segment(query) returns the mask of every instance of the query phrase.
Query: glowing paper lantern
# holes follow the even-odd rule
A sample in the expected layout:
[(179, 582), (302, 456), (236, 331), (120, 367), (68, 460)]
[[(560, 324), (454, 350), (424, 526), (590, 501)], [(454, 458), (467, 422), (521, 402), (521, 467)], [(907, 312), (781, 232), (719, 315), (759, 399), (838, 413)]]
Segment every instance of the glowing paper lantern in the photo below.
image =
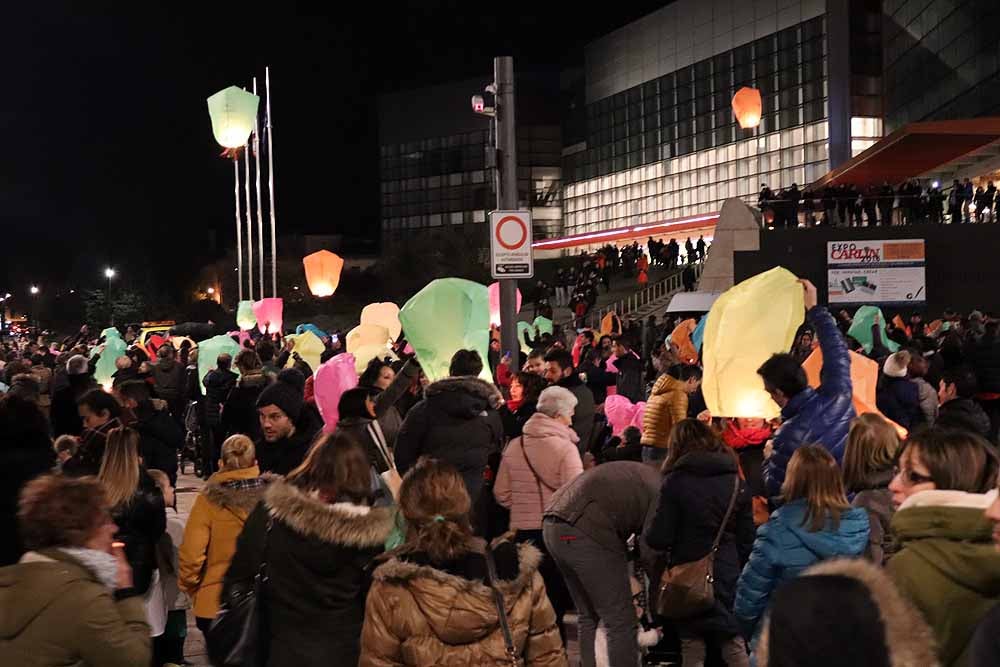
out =
[(517, 322), (517, 332), (520, 350), (528, 355), (531, 351), (531, 347), (525, 342), (525, 333), (528, 333), (533, 340), (537, 334), (534, 328), (530, 323), (522, 321)]
[(331, 296), (337, 289), (344, 263), (343, 259), (334, 253), (326, 250), (320, 250), (304, 257), (303, 262), (307, 282), (311, 292), (314, 296), (321, 297)]
[(243, 300), (238, 303), (236, 318), (238, 326), (242, 331), (247, 331), (253, 328), (257, 323), (254, 307), (254, 302), (249, 300)]
[(690, 337), (693, 345), (696, 350), (701, 351), (703, 344), (704, 332), (707, 321), (707, 314), (700, 319), (697, 326)]
[[(500, 309), (500, 282), (493, 282), (488, 287), (490, 322), (492, 326), (500, 326), (501, 322)], [(515, 313), (519, 313), (522, 305), (522, 296), (519, 289), (516, 292)]]
[(367, 323), (356, 327), (347, 334), (346, 341), (346, 349), (353, 354), (356, 359), (356, 367), (359, 373), (363, 372), (369, 362), (375, 358), (396, 358), (391, 351), (390, 331), (384, 326)]
[(390, 339), (394, 341), (399, 338), (401, 331), (401, 326), (399, 318), (399, 308), (395, 303), (389, 302), (370, 303), (362, 309), (360, 320), (360, 324), (373, 324), (383, 326), (388, 330)]
[(207, 98), (208, 108), (212, 123), (213, 133), (217, 142), (225, 148), (239, 148), (246, 144), (250, 134), (253, 131), (259, 103), (259, 97), (235, 86), (231, 86)]
[(617, 314), (613, 311), (606, 314), (602, 319), (600, 325), (600, 334), (603, 335), (614, 336), (620, 334), (622, 330), (621, 321)]
[(757, 127), (760, 123), (762, 112), (762, 101), (760, 91), (756, 89), (748, 87), (743, 87), (736, 92), (732, 100), (732, 105), (734, 114), (741, 128), (748, 129)]
[(282, 332), (283, 318), (283, 299), (271, 297), (262, 299), (253, 303), (253, 311), (256, 318), (258, 328), (261, 333), (273, 334)]
[(710, 309), (705, 329), (703, 351), (704, 366), (703, 393), (709, 410), (713, 416), (771, 418), (779, 414), (779, 409), (764, 389), (763, 383), (756, 371), (771, 355), (790, 350), (796, 330), (804, 319), (803, 287), (791, 272), (781, 267), (777, 267), (740, 283), (723, 293)]
[(314, 376), (314, 389), (317, 406), (324, 421), (324, 432), (333, 432), (339, 420), (338, 406), (340, 398), (345, 391), (358, 385), (358, 376), (355, 357), (349, 353), (344, 353), (334, 357), (321, 365), (316, 370)]
[[(107, 389), (112, 386), (113, 376), (117, 369), (115, 363), (118, 357), (124, 355), (128, 347), (117, 328), (110, 327), (102, 331), (101, 335), (105, 340), (104, 348), (96, 365), (94, 377), (96, 381)], [(98, 347), (91, 354), (92, 358), (98, 349)]]
[[(213, 369), (217, 367), (218, 356), (225, 353), (230, 354), (234, 359), (241, 350), (240, 345), (227, 335), (218, 335), (209, 339), (199, 342), (198, 369), (199, 380), (203, 381), (206, 375)], [(239, 374), (238, 368), (233, 363), (231, 370)]]
[(541, 316), (535, 318), (533, 325), (538, 334), (554, 334), (554, 326), (552, 320)]
[(304, 323), (297, 326), (295, 332), (297, 336), (307, 331), (311, 332), (321, 339), (329, 337), (330, 334), (324, 331), (315, 325), (310, 323)]
[(604, 406), (604, 412), (611, 427), (613, 435), (620, 436), (626, 427), (635, 426), (641, 430), (644, 412), (646, 407), (646, 402), (633, 403), (623, 396), (615, 394), (607, 396)]
[(490, 323), (488, 290), (485, 286), (460, 278), (445, 278), (432, 281), (409, 300), (400, 311), (400, 319), (408, 341), (412, 346), (427, 377), (433, 381), (448, 376), (448, 368), (453, 354), (459, 349), (472, 349), (477, 350), (484, 361), (484, 370), (480, 377), (489, 382), (490, 373), (487, 361)]
[(852, 324), (848, 331), (848, 335), (852, 337), (860, 343), (866, 354), (871, 353), (874, 343), (872, 328), (878, 321), (880, 328), (882, 344), (893, 353), (899, 350), (899, 345), (893, 341), (889, 340), (885, 332), (885, 325), (886, 321), (879, 307), (865, 305), (859, 308), (854, 316)]
[(672, 332), (668, 340), (676, 348), (678, 359), (681, 363), (689, 365), (695, 365), (698, 361), (698, 351), (693, 343), (692, 334), (697, 330), (697, 325), (694, 319), (688, 319), (679, 323)]
[[(905, 438), (908, 433), (906, 429), (888, 418), (878, 410), (876, 400), (879, 371), (878, 363), (873, 360), (854, 352), (849, 352), (850, 358), (850, 371), (852, 383), (853, 405), (857, 414), (870, 413), (878, 414), (895, 428), (901, 438)], [(821, 349), (817, 347), (801, 365), (806, 373), (809, 386), (817, 389), (820, 385), (820, 380), (823, 358)]]
[[(295, 335), (293, 353), (297, 353), (301, 359), (307, 363), (314, 372), (319, 367), (321, 355), (326, 349), (324, 344), (320, 338), (311, 331), (306, 331), (301, 334)], [(294, 356), (290, 355), (285, 365), (286, 368), (294, 367)]]

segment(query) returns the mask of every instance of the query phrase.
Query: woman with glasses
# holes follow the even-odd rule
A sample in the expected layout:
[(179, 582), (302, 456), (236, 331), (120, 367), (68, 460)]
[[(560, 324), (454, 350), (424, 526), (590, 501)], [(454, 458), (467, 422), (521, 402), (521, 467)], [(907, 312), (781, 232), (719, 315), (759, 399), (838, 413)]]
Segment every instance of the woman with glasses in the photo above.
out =
[(968, 665), (971, 639), (978, 623), (1000, 600), (1000, 554), (994, 549), (992, 525), (983, 512), (995, 500), (998, 469), (997, 457), (986, 440), (969, 432), (934, 428), (911, 435), (902, 449), (895, 475), (889, 487), (897, 510), (891, 522), (891, 532), (901, 549), (887, 564), (887, 570), (898, 587), (921, 611), (935, 635), (940, 660), (943, 667)]

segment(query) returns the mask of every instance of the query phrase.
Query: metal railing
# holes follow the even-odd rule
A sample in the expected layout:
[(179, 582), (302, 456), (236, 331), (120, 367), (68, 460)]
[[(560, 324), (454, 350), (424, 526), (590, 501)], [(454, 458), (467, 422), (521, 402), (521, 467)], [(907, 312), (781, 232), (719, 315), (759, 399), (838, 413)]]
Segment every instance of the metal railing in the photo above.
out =
[[(625, 298), (592, 310), (587, 316), (586, 324), (592, 328), (599, 328), (601, 320), (610, 312), (615, 312), (621, 317), (630, 314), (651, 303), (683, 289), (682, 275), (684, 270), (679, 270), (671, 275)], [(703, 267), (703, 263), (695, 263), (694, 267), (696, 280), (700, 277)], [(576, 318), (572, 318), (568, 321), (572, 322)]]

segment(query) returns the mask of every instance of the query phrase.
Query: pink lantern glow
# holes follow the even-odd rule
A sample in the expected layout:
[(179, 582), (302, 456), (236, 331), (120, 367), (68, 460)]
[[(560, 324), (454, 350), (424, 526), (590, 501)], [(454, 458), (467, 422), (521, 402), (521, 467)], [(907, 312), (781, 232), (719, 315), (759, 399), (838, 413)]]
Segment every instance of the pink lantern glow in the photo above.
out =
[[(500, 326), (501, 322), (500, 311), (500, 282), (494, 282), (488, 286), (488, 292), (490, 316), (490, 322), (492, 326)], [(516, 305), (515, 312), (519, 312), (522, 305), (522, 296), (520, 290), (516, 291)]]
[(634, 426), (642, 430), (642, 424), (646, 403), (642, 402), (635, 404), (631, 403), (628, 399), (620, 395), (609, 395), (604, 404), (605, 415), (612, 428), (613, 435), (620, 436), (626, 427)]
[(354, 356), (348, 352), (336, 356), (320, 366), (314, 373), (314, 387), (316, 403), (324, 422), (324, 433), (330, 433), (335, 429), (339, 420), (338, 403), (344, 392), (358, 385), (358, 375), (355, 369), (356, 362)]
[(283, 323), (283, 300), (280, 298), (265, 298), (259, 301), (254, 302), (253, 307), (253, 311), (256, 317), (259, 330), (262, 333), (272, 334), (281, 332)]

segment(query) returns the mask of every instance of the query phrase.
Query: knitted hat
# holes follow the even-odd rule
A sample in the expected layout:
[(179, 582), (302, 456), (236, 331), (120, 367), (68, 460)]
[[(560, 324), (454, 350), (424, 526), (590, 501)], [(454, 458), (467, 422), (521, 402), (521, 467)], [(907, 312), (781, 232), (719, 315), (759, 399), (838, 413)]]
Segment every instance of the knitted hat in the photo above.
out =
[(278, 407), (293, 421), (297, 421), (301, 413), (304, 401), (304, 380), (299, 372), (287, 368), (279, 374), (277, 380), (262, 391), (256, 403), (256, 408), (262, 408), (271, 405)]
[(899, 351), (887, 357), (883, 367), (883, 372), (886, 376), (896, 378), (905, 378), (908, 371), (908, 366), (910, 359), (910, 354), (906, 351)]

